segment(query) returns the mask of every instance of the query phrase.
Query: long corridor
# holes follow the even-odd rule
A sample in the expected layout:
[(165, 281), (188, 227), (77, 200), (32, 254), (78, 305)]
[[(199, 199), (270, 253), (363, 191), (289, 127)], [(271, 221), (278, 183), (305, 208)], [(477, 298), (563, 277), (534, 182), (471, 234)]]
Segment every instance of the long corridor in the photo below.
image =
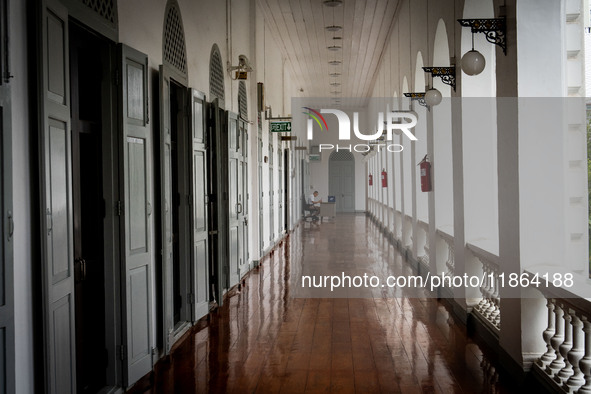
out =
[(379, 276), (407, 270), (405, 260), (365, 215), (338, 215), (333, 221), (316, 224), (302, 222), (270, 256), (242, 282), (241, 290), (234, 289), (224, 305), (191, 330), (166, 359), (160, 361), (151, 375), (133, 387), (130, 393), (275, 392), (316, 392), (485, 393), (508, 393), (517, 391), (516, 386), (495, 371), (494, 355), (482, 344), (467, 335), (465, 326), (456, 323), (444, 304), (432, 298), (385, 297), (363, 298), (293, 298), (290, 277), (300, 264), (343, 264), (346, 271), (353, 267)]

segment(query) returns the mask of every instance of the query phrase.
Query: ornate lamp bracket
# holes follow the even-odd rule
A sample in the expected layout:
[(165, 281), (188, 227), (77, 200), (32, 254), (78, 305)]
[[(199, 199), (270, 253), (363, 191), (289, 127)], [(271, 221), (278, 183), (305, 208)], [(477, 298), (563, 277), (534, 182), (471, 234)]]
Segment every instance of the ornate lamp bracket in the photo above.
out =
[(503, 50), (503, 52), (506, 56), (506, 17), (499, 17), (501, 18), (477, 19), (458, 19), (458, 21), (462, 27), (470, 27), (472, 33), (484, 33), (487, 41), (491, 43), (500, 46)]
[(450, 67), (423, 67), (423, 70), (428, 73), (431, 73), (432, 77), (437, 77), (441, 78), (443, 83), (451, 86), (455, 92), (456, 88), (456, 74), (455, 65)]
[(425, 100), (425, 92), (411, 92), (409, 93), (404, 93), (404, 96), (410, 98), (412, 102), (413, 101), (417, 101), (419, 105), (429, 108)]

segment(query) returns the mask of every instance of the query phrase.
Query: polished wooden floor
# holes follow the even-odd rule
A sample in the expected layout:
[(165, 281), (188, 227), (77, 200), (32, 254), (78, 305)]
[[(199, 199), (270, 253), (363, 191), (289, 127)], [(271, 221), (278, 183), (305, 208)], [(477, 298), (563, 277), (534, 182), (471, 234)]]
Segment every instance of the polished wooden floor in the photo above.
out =
[(256, 269), (247, 277), (240, 291), (227, 298), (223, 307), (210, 314), (208, 321), (201, 321), (174, 349), (169, 357), (160, 361), (152, 374), (129, 391), (136, 393), (301, 393), (305, 392), (414, 393), (503, 393), (516, 392), (511, 383), (495, 372), (494, 354), (466, 334), (466, 327), (455, 322), (444, 305), (433, 298), (386, 297), (360, 298), (293, 298), (290, 289), (290, 275), (303, 262), (333, 262), (355, 260), (356, 267), (365, 267), (366, 271), (378, 275), (390, 275), (394, 269), (405, 273), (408, 269), (401, 256), (384, 238), (372, 222), (363, 215), (341, 215), (331, 222), (302, 224)]

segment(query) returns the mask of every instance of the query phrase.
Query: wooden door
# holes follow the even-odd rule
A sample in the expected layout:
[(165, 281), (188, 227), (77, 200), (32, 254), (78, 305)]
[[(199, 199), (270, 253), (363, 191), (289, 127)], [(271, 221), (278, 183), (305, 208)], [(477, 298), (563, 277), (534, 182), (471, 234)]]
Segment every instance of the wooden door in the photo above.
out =
[(120, 189), (124, 196), (115, 208), (122, 217), (122, 237), (121, 242), (124, 260), (123, 267), (122, 294), (124, 298), (123, 313), (125, 327), (121, 355), (125, 362), (127, 387), (152, 370), (152, 337), (153, 333), (152, 320), (152, 300), (153, 296), (152, 261), (154, 254), (151, 231), (152, 225), (152, 167), (151, 162), (152, 142), (151, 131), (148, 125), (148, 56), (120, 43), (119, 48), (120, 101), (121, 105), (120, 112), (121, 144), (120, 153), (123, 166)]
[(166, 353), (170, 351), (172, 345), (174, 333), (174, 296), (173, 292), (174, 288), (173, 261), (174, 256), (173, 243), (173, 209), (172, 172), (172, 140), (170, 101), (171, 81), (167, 68), (161, 65), (159, 69), (160, 80), (159, 84), (160, 110), (160, 131), (159, 135), (160, 181), (159, 185), (160, 193), (160, 230), (162, 277), (162, 299), (164, 342)]
[(8, 1), (0, 0), (1, 17), (0, 24), (0, 111), (2, 115), (0, 119), (0, 392), (11, 393), (15, 391), (15, 337), (14, 314), (14, 285), (12, 280), (5, 280), (13, 277), (13, 251), (14, 221), (12, 207), (12, 159), (11, 138), (12, 134), (11, 125), (11, 90), (10, 81), (7, 77), (10, 73), (8, 67), (9, 63), (8, 48), (5, 44), (9, 41)]
[(42, 62), (43, 66), (42, 81), (41, 120), (40, 141), (42, 236), (42, 251), (44, 328), (45, 360), (48, 388), (49, 393), (73, 393), (76, 389), (75, 357), (74, 274), (73, 258), (71, 144), (70, 99), (68, 41), (68, 12), (58, 1), (47, 0), (42, 6)]
[(240, 278), (249, 271), (249, 233), (248, 229), (250, 196), (249, 189), (248, 164), (248, 154), (249, 144), (247, 123), (244, 120), (238, 119), (239, 140), (240, 144), (238, 152), (240, 165), (239, 174), (239, 186), (240, 192), (239, 196), (240, 210), (238, 214), (238, 218), (240, 225), (240, 255), (239, 266)]
[(329, 163), (329, 195), (335, 196), (336, 200), (336, 212), (354, 212), (355, 208), (355, 167), (354, 158), (352, 154), (348, 152), (332, 152)]
[(273, 157), (274, 153), (273, 145), (269, 144), (268, 156), (269, 164), (268, 170), (269, 178), (269, 192), (268, 190), (269, 198), (269, 204), (270, 208), (269, 213), (269, 238), (270, 246), (272, 246), (274, 242), (275, 238), (274, 217), (274, 200), (275, 196), (274, 187)]
[(284, 214), (283, 209), (284, 211), (284, 205), (283, 196), (284, 190), (283, 179), (283, 171), (282, 166), (283, 164), (282, 151), (281, 147), (278, 147), (277, 152), (278, 152), (277, 156), (278, 174), (278, 184), (277, 182), (279, 192), (278, 195), (278, 204), (279, 208), (278, 217), (278, 233), (279, 235), (283, 234), (284, 227), (283, 222)]
[(207, 189), (208, 176), (207, 165), (207, 157), (205, 123), (205, 98), (203, 94), (190, 88), (191, 106), (191, 125), (192, 145), (190, 154), (192, 166), (191, 171), (192, 212), (191, 216), (192, 238), (192, 261), (194, 285), (192, 299), (193, 305), (193, 322), (206, 315), (209, 309), (209, 272), (208, 268), (209, 258), (208, 233), (208, 205), (209, 201)]
[(240, 279), (240, 274), (239, 269), (241, 257), (240, 252), (242, 232), (241, 214), (243, 207), (241, 184), (242, 175), (240, 175), (242, 170), (239, 137), (238, 115), (233, 113), (228, 113), (228, 120), (229, 132), (228, 139), (229, 191), (229, 287), (236, 285)]
[(224, 289), (228, 288), (229, 264), (229, 235), (228, 226), (229, 222), (228, 175), (228, 128), (226, 111), (219, 107), (219, 102), (216, 98), (208, 107), (207, 129), (208, 151), (208, 165), (209, 221), (210, 285), (212, 298), (220, 305), (223, 301), (222, 297)]
[(264, 199), (263, 178), (263, 145), (262, 136), (259, 131), (258, 142), (258, 175), (259, 205), (258, 203), (259, 210), (258, 214), (259, 240), (259, 255), (261, 258), (264, 254), (264, 202), (263, 204)]

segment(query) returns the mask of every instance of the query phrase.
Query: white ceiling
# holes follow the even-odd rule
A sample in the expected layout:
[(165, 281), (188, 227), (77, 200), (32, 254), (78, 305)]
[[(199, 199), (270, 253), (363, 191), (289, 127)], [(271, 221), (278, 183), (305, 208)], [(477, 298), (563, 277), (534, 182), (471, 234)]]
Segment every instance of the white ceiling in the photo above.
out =
[[(288, 60), (294, 73), (294, 86), (297, 90), (304, 89), (302, 95), (308, 97), (370, 97), (378, 64), (394, 21), (399, 0), (343, 0), (342, 6), (332, 7), (325, 6), (322, 0), (258, 0), (272, 32), (284, 55)], [(328, 31), (324, 27), (333, 25), (342, 26), (342, 30), (334, 32)], [(336, 45), (343, 49), (332, 51), (327, 48)], [(329, 65), (329, 61), (342, 61), (340, 65)], [(340, 76), (330, 76), (331, 73), (340, 73)], [(337, 82), (341, 85), (330, 85)]]

